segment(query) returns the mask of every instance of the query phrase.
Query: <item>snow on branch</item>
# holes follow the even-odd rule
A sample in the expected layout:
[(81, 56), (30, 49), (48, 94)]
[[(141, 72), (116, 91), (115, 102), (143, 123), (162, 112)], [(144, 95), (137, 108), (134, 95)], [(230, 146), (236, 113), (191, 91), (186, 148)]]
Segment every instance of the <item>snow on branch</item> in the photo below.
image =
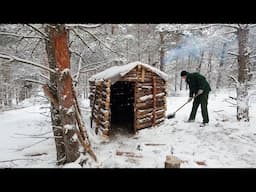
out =
[(24, 79), (25, 81), (34, 83), (42, 85), (45, 85), (45, 83), (35, 80), (29, 79)]
[(220, 24), (223, 26), (232, 28), (237, 29), (240, 27), (236, 24)]
[(81, 28), (79, 27), (86, 28), (96, 28), (101, 26), (104, 24), (66, 24), (67, 29), (68, 28), (73, 28), (78, 27)]
[(89, 50), (93, 53), (95, 53), (90, 47), (84, 40), (77, 32), (75, 29), (71, 29), (72, 33), (73, 31), (74, 33), (82, 42), (86, 47), (88, 47)]
[(74, 76), (75, 78), (74, 79), (75, 85), (77, 85), (79, 80), (81, 68), (82, 61), (82, 57), (85, 53), (86, 49), (85, 48), (81, 54), (80, 58), (79, 59), (78, 66), (78, 70), (76, 74)]
[(228, 54), (236, 56), (239, 56), (239, 54), (232, 52), (229, 51)]
[(35, 31), (42, 35), (45, 39), (49, 40), (48, 36), (37, 28), (35, 27), (31, 24), (25, 24), (34, 30)]
[(239, 81), (232, 75), (229, 75), (230, 78), (235, 81), (237, 85), (239, 85)]
[(50, 81), (50, 78), (46, 76), (41, 73), (39, 75), (45, 79), (49, 81)]
[(86, 64), (89, 63), (85, 61), (84, 58), (81, 57), (81, 54), (77, 53), (77, 52), (70, 48), (69, 51), (73, 54), (79, 57), (80, 58), (82, 59), (80, 60), (84, 61), (82, 62)]
[(46, 70), (53, 73), (56, 73), (56, 71), (45, 66), (41, 64), (38, 64), (38, 63), (23, 59), (19, 58), (15, 56), (13, 56), (3, 53), (0, 52), (0, 58), (4, 59), (8, 59), (10, 63), (11, 62), (16, 61), (26, 64), (29, 64), (33, 66), (38, 67), (42, 69)]
[(112, 49), (106, 44), (95, 35), (89, 31), (83, 28), (80, 29), (82, 30), (90, 35), (97, 41), (103, 45), (105, 47), (114, 53), (115, 53), (119, 56), (123, 56), (123, 55)]
[(21, 35), (13, 33), (1, 32), (0, 31), (0, 35), (12, 36), (20, 38), (30, 38), (43, 39), (47, 39), (45, 37), (39, 36), (25, 35)]

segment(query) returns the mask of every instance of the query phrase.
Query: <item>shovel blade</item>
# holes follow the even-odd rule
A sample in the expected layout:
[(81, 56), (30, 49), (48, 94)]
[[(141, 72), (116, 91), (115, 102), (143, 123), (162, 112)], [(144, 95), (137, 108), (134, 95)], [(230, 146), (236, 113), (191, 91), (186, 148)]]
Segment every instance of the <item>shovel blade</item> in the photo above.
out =
[(175, 117), (175, 113), (174, 113), (167, 115), (167, 119), (170, 119)]

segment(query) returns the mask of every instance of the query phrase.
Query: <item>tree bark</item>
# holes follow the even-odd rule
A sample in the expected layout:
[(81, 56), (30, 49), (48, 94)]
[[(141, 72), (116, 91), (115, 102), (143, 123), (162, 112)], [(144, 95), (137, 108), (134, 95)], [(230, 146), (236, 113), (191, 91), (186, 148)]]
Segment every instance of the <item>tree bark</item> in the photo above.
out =
[(56, 65), (58, 73), (57, 82), (57, 91), (59, 103), (59, 109), (64, 140), (65, 151), (66, 159), (65, 163), (74, 162), (79, 156), (79, 144), (77, 138), (73, 135), (75, 134), (76, 122), (74, 111), (74, 100), (72, 92), (72, 79), (70, 73), (70, 58), (68, 46), (68, 33), (63, 24), (58, 25), (54, 25), (50, 30), (51, 30), (49, 39), (54, 49), (54, 53)]
[[(51, 102), (51, 107), (50, 112), (51, 110), (51, 116), (52, 128), (54, 136), (58, 136), (56, 137), (55, 138), (55, 142), (57, 157), (57, 164), (64, 164), (65, 160), (65, 148), (64, 144), (63, 131), (61, 127), (61, 122), (60, 115), (59, 106)], [(55, 69), (57, 65), (56, 64), (54, 50), (52, 42), (46, 40), (45, 43), (49, 66), (51, 69)], [(51, 73), (50, 74), (50, 89), (52, 89), (55, 94), (55, 98), (57, 98), (57, 74)], [(45, 30), (46, 34), (50, 37), (53, 32), (48, 24), (47, 26), (46, 24)]]
[(238, 40), (239, 54), (237, 60), (238, 58), (238, 80), (239, 84), (237, 86), (237, 120), (241, 121), (249, 121), (249, 107), (248, 102), (249, 104), (248, 89), (248, 84), (247, 86), (248, 80), (248, 72), (249, 58), (250, 54), (248, 50), (249, 29), (248, 25), (244, 27), (239, 27), (237, 31)]
[(224, 69), (222, 69), (224, 62), (224, 58), (226, 49), (227, 43), (224, 43), (223, 46), (221, 54), (220, 62), (218, 71), (218, 75), (216, 85), (216, 89), (219, 89), (220, 88), (220, 84), (222, 76), (222, 70)]
[(164, 72), (165, 70), (164, 55), (165, 57), (164, 42), (164, 36), (165, 36), (163, 32), (161, 32), (159, 33), (160, 37), (160, 70)]

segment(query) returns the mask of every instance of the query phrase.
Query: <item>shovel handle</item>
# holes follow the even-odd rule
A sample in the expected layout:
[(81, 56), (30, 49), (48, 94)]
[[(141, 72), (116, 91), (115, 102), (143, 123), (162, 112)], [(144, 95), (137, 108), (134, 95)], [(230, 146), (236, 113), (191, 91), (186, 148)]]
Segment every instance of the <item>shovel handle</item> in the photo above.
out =
[[(174, 114), (182, 108), (187, 104), (190, 102), (188, 101), (185, 103), (174, 112)], [(198, 95), (196, 95), (191, 99), (195, 99)]]

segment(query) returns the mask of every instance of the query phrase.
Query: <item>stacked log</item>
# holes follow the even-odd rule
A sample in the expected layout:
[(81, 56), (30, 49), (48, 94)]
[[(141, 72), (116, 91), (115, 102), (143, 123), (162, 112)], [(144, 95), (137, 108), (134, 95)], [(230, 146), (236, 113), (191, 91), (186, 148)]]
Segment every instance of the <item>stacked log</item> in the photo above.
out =
[(158, 75), (139, 65), (128, 73), (126, 75), (123, 79), (125, 81), (132, 81), (136, 80), (135, 91), (134, 117), (135, 117), (134, 122), (135, 129), (140, 129), (155, 126), (161, 124), (165, 120), (166, 102), (166, 82), (160, 77)]
[[(149, 127), (156, 126), (160, 124), (165, 120), (166, 104), (166, 81), (159, 76), (155, 73), (144, 67), (140, 65), (138, 65), (124, 76), (120, 81), (126, 81), (135, 82), (134, 95), (134, 129), (137, 130)], [(109, 79), (108, 81), (104, 81), (95, 83), (94, 81), (89, 82), (90, 86), (90, 105), (92, 109), (92, 118), (96, 123), (96, 130), (100, 130), (104, 133), (108, 134), (110, 126), (110, 121), (111, 117), (110, 106), (111, 83)]]
[(110, 126), (110, 92), (111, 82), (112, 81), (108, 80), (107, 81), (103, 81), (95, 83), (96, 82), (89, 82), (90, 84), (90, 95), (89, 100), (90, 98), (90, 104), (92, 112), (91, 116), (92, 120), (96, 123), (96, 126), (95, 131), (97, 135), (99, 131), (104, 135), (108, 135), (109, 130)]

